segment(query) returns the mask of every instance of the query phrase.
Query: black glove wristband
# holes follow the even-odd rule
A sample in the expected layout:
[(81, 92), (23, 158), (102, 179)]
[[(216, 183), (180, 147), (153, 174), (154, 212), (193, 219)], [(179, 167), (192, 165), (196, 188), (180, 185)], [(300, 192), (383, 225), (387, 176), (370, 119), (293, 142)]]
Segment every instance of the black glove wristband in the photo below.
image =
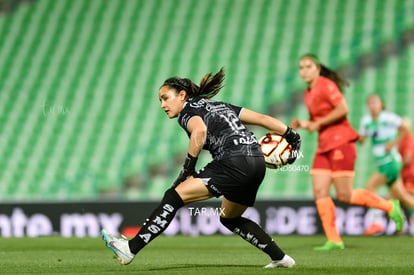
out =
[(291, 155), (288, 160), (288, 163), (291, 164), (295, 161), (299, 154), (298, 153), (300, 152), (298, 152), (301, 146), (301, 138), (299, 134), (293, 129), (289, 127), (288, 127), (286, 131), (282, 136), (282, 137), (286, 139), (286, 140), (292, 147), (292, 151)]
[(300, 144), (301, 140), (300, 135), (293, 129), (291, 127), (287, 127), (287, 128), (286, 132), (281, 136), (284, 138), (285, 138), (287, 142), (293, 146), (295, 144), (299, 142)]
[(195, 168), (198, 158), (199, 157), (194, 157), (192, 156), (188, 153), (185, 160), (183, 167), (183, 168), (191, 171), (194, 172)]
[(195, 171), (195, 167), (198, 159), (198, 157), (194, 157), (189, 154), (187, 154), (182, 170), (181, 170), (179, 175), (173, 184), (173, 187), (176, 187), (188, 177), (192, 175)]

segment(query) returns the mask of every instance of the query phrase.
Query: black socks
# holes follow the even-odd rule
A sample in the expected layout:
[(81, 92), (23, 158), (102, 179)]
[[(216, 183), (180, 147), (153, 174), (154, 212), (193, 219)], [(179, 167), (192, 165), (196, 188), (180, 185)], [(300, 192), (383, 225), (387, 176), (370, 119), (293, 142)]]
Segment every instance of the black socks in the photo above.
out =
[[(129, 241), (129, 245), (130, 251), (134, 254), (136, 254), (145, 246), (164, 231), (172, 221), (178, 209), (185, 205), (175, 189), (172, 188), (166, 191), (160, 204), (147, 219), (136, 236)], [(276, 244), (271, 238), (259, 225), (252, 221), (243, 217), (233, 218), (228, 218), (220, 217), (220, 220), (223, 225), (231, 231), (239, 235), (244, 239), (270, 256), (271, 260), (281, 260), (285, 254)]]
[(270, 256), (271, 260), (280, 260), (284, 257), (285, 253), (281, 250), (271, 238), (259, 225), (252, 221), (243, 217), (233, 218), (228, 218), (220, 217), (221, 223), (231, 231), (239, 235), (244, 239)]
[(166, 229), (173, 219), (178, 209), (184, 205), (182, 200), (176, 191), (172, 187), (166, 191), (162, 200), (160, 204), (152, 213), (147, 219), (135, 237), (129, 241), (129, 248), (133, 254), (137, 254), (142, 248), (159, 235)]

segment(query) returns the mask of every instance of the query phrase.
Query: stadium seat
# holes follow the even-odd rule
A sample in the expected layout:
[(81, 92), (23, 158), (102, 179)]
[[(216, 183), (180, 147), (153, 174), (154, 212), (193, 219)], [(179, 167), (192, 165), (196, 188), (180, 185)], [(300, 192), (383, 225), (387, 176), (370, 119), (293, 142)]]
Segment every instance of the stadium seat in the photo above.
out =
[[(117, 198), (136, 199), (155, 199), (160, 197), (179, 171), (181, 165), (175, 160), (187, 150), (187, 138), (176, 122), (167, 119), (160, 109), (157, 92), (162, 81), (171, 76), (184, 76), (198, 81), (205, 72), (216, 71), (224, 65), (227, 76), (223, 92), (216, 98), (266, 113), (270, 107), (291, 100), (291, 92), (304, 87), (297, 73), (297, 60), (300, 55), (309, 51), (317, 53), (326, 64), (336, 66), (355, 63), (358, 56), (378, 50), (380, 44), (396, 40), (403, 31), (414, 28), (413, 1), (347, 1), (333, 0), (322, 6), (318, 0), (304, 1), (239, 0), (191, 1), (187, 0), (163, 1), (39, 0), (19, 5), (13, 13), (0, 15), (0, 158), (0, 200), (63, 199), (96, 199), (109, 192)], [(355, 126), (364, 111), (361, 98), (376, 89), (387, 96), (389, 106), (402, 115), (413, 117), (414, 112), (409, 103), (414, 101), (411, 91), (414, 87), (412, 76), (414, 51), (412, 45), (400, 55), (388, 59), (382, 67), (368, 69), (355, 79), (346, 94), (351, 106), (350, 120)], [(311, 198), (311, 186), (308, 171), (315, 148), (315, 136), (304, 133), (303, 156), (296, 164), (303, 170), (292, 173), (285, 171), (269, 171), (258, 198)], [(125, 187), (125, 180), (132, 177), (138, 177), (146, 183), (129, 194)], [(297, 106), (292, 113), (281, 115), (280, 119), (288, 121), (291, 115), (307, 117), (304, 106)], [(368, 169), (362, 156), (359, 168), (366, 176)], [(265, 131), (255, 129), (256, 136), (260, 136)], [(208, 156), (203, 156), (200, 162), (209, 162)]]

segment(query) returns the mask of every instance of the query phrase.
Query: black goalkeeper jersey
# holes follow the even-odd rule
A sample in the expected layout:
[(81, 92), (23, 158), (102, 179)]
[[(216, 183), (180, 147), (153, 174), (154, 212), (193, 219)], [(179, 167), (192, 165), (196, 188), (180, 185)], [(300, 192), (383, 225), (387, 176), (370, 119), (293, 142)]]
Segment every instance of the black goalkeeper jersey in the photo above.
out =
[(188, 135), (190, 134), (187, 128), (188, 121), (194, 116), (199, 116), (204, 122), (207, 127), (207, 137), (203, 149), (208, 150), (214, 159), (222, 159), (240, 156), (264, 156), (255, 136), (250, 132), (246, 128), (238, 118), (243, 108), (223, 102), (210, 100), (203, 98), (197, 97), (188, 100), (178, 117), (179, 124), (184, 128)]

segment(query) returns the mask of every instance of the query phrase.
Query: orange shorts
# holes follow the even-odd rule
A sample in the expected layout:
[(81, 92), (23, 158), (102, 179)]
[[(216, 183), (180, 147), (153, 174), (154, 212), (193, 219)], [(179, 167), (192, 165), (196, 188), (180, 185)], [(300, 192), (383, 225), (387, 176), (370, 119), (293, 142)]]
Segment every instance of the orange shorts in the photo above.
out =
[(310, 171), (310, 175), (328, 175), (332, 177), (353, 177), (355, 173), (354, 168), (355, 163), (356, 159), (356, 148), (355, 143), (347, 143), (329, 151), (321, 153), (316, 153), (314, 159), (312, 168)]

